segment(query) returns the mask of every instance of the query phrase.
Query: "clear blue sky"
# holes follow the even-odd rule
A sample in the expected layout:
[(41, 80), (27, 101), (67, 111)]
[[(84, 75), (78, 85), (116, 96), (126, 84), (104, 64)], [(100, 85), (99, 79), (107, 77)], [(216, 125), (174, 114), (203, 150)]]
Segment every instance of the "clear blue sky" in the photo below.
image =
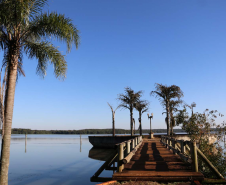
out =
[[(53, 67), (49, 66), (45, 80), (36, 75), (37, 60), (30, 61), (24, 56), (24, 69), (27, 77), (20, 77), (16, 89), (13, 123), (13, 128), (50, 129), (74, 129), (97, 128), (111, 128), (111, 112), (107, 102), (116, 107), (119, 103), (116, 99), (118, 94), (124, 92), (124, 88), (128, 86), (136, 91), (140, 90), (144, 91), (143, 99), (150, 100), (150, 113), (154, 112), (153, 128), (166, 128), (162, 114), (164, 110), (157, 99), (149, 95), (154, 88), (154, 83), (161, 83), (167, 85), (179, 85), (184, 93), (184, 101), (189, 104), (194, 101), (198, 104), (194, 111), (202, 112), (207, 108), (217, 110), (226, 115), (226, 0), (176, 0), (172, 1), (166, 0), (77, 0), (51, 0), (45, 10), (56, 11), (70, 17), (81, 32), (81, 43), (78, 50), (73, 49), (66, 57), (68, 65), (67, 79), (63, 82), (56, 79), (53, 74)], [(117, 110), (116, 115), (116, 128), (129, 129), (129, 110)], [(143, 116), (143, 128), (149, 128), (149, 121), (145, 112)], [(65, 54), (65, 44), (54, 41), (61, 51)], [(138, 115), (136, 110), (134, 116), (137, 121)]]

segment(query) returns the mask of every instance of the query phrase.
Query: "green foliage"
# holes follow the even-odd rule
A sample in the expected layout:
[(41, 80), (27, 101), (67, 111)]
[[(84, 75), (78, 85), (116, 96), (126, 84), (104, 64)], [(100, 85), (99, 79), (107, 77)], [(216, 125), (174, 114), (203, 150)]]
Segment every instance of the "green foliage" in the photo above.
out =
[(125, 90), (125, 94), (119, 94), (118, 96), (118, 100), (122, 101), (121, 102), (120, 107), (122, 107), (128, 109), (129, 109), (129, 110), (134, 108), (136, 103), (139, 101), (142, 94), (142, 91), (134, 92), (135, 91), (130, 88), (131, 87), (126, 87)]
[(173, 113), (176, 109), (181, 103), (182, 102), (179, 98), (183, 97), (183, 93), (179, 86), (173, 85), (169, 86), (156, 83), (155, 88), (156, 89), (155, 91), (151, 91), (150, 95), (152, 95), (159, 99), (159, 100), (163, 106), (166, 110), (167, 118), (166, 117), (167, 129), (167, 134), (170, 135), (170, 130), (169, 130), (171, 127), (171, 134), (173, 134), (173, 126), (175, 126), (175, 122), (174, 118)]
[(23, 53), (27, 54), (29, 58), (33, 59), (34, 58), (38, 60), (37, 70), (37, 74), (44, 77), (46, 74), (46, 70), (49, 63), (53, 64), (55, 76), (58, 78), (62, 79), (66, 78), (67, 64), (64, 57), (58, 49), (58, 48), (52, 45), (49, 40), (56, 38), (57, 40), (65, 42), (67, 45), (67, 52), (70, 52), (72, 45), (75, 45), (77, 49), (80, 41), (79, 36), (79, 32), (73, 24), (71, 19), (67, 18), (63, 15), (55, 12), (42, 12), (42, 8), (47, 4), (47, 0), (25, 0), (21, 1), (15, 0), (0, 0), (0, 47), (4, 52), (3, 66), (7, 66), (7, 64), (17, 63), (18, 62), (11, 57), (15, 55), (18, 60), (19, 67), (18, 69), (20, 73), (24, 74), (22, 68), (22, 63)]
[(139, 112), (143, 113), (148, 111), (149, 102), (144, 100), (138, 100), (135, 104), (135, 109)]
[[(222, 146), (218, 143), (222, 142), (223, 133), (225, 132), (225, 128), (224, 123), (222, 124), (218, 124), (216, 123), (216, 119), (218, 116), (222, 117), (223, 115), (216, 110), (209, 111), (207, 108), (203, 113), (196, 113), (189, 117), (185, 107), (184, 110), (180, 111), (180, 112), (177, 117), (178, 123), (182, 123), (182, 129), (184, 129), (188, 134), (189, 132), (190, 137), (192, 140), (196, 140), (197, 143), (199, 148), (208, 159), (218, 170), (225, 178), (226, 174), (226, 154)], [(206, 177), (210, 178), (214, 178), (214, 176), (211, 170), (199, 159), (199, 169), (205, 176)], [(216, 141), (211, 141), (211, 139), (216, 139)]]

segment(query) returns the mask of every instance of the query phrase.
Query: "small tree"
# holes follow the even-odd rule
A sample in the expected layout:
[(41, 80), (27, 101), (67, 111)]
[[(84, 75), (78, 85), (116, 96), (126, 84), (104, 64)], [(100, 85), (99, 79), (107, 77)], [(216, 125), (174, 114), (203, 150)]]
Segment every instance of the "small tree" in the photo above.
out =
[[(196, 140), (198, 144), (199, 148), (209, 160), (218, 170), (225, 178), (226, 174), (226, 153), (223, 152), (223, 148), (219, 145), (223, 138), (223, 136), (221, 132), (223, 131), (223, 124), (218, 124), (216, 123), (216, 119), (218, 116), (222, 117), (223, 115), (216, 110), (209, 111), (207, 108), (203, 113), (194, 113), (189, 117), (185, 107), (183, 111), (182, 109), (177, 115), (176, 120), (178, 123), (182, 123), (182, 129), (186, 131), (189, 135), (192, 140)], [(205, 177), (212, 178), (214, 178), (213, 174), (209, 168), (200, 160), (199, 161), (199, 170), (203, 173)], [(211, 137), (216, 139), (216, 141), (210, 141)]]
[(130, 121), (131, 137), (133, 134), (133, 110), (135, 107), (135, 105), (139, 100), (142, 94), (142, 91), (134, 92), (135, 91), (130, 88), (131, 87), (126, 87), (125, 90), (125, 94), (119, 94), (118, 96), (118, 100), (122, 101), (121, 102), (120, 107), (122, 107), (126, 109), (129, 109), (130, 111)]
[(183, 93), (179, 86), (174, 85), (168, 86), (156, 83), (155, 87), (156, 89), (155, 91), (151, 91), (150, 95), (152, 95), (159, 99), (159, 100), (166, 110), (167, 116), (167, 135), (170, 135), (170, 106), (169, 104), (171, 100), (180, 100), (181, 97), (183, 97)]
[(107, 103), (111, 109), (112, 111), (112, 135), (115, 136), (115, 114), (116, 110), (121, 106), (118, 106), (114, 111), (113, 108), (107, 101)]
[(149, 105), (148, 101), (139, 100), (135, 105), (136, 110), (139, 112), (139, 119), (138, 117), (139, 122), (140, 134), (142, 137), (142, 119), (141, 121), (142, 113), (143, 113), (147, 111), (148, 111), (148, 107)]

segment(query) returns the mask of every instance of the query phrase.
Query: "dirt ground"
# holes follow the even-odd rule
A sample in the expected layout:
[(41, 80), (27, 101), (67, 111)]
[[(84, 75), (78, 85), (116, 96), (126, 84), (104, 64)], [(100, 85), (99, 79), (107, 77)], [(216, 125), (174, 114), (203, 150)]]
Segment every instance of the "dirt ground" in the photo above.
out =
[(192, 185), (192, 183), (190, 182), (181, 182), (167, 183), (168, 184), (154, 182), (144, 181), (131, 181), (127, 182), (123, 182), (119, 183), (119, 182), (111, 184), (112, 185)]

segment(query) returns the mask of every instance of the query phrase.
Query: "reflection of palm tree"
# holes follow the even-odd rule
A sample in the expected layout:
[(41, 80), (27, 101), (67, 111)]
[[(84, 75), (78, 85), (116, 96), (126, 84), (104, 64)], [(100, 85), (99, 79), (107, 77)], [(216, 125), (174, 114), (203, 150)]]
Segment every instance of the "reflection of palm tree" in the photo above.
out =
[(1, 160), (1, 171), (0, 184), (8, 184), (8, 169), (9, 165), (10, 143), (13, 113), (15, 89), (17, 76), (21, 71), (23, 53), (27, 54), (30, 59), (38, 59), (37, 74), (38, 74), (44, 77), (46, 74), (47, 67), (50, 63), (53, 64), (55, 76), (62, 79), (66, 78), (67, 65), (64, 56), (48, 39), (55, 38), (67, 43), (67, 47), (68, 53), (71, 49), (73, 43), (78, 47), (79, 39), (78, 31), (71, 20), (62, 15), (55, 13), (42, 13), (42, 9), (48, 1), (46, 0), (2, 0), (0, 3), (0, 50), (3, 50), (4, 54), (3, 61), (4, 66), (7, 67), (7, 75), (5, 100), (4, 109), (4, 135), (2, 144), (3, 144)]
[(135, 91), (128, 87), (126, 87), (125, 90), (125, 94), (119, 94), (118, 96), (118, 100), (122, 101), (121, 102), (120, 107), (122, 107), (130, 110), (130, 121), (131, 133), (131, 137), (133, 134), (133, 110), (137, 101), (139, 101), (140, 98), (142, 94), (142, 91), (134, 92)]
[(119, 106), (114, 110), (113, 111), (113, 107), (107, 102), (112, 111), (112, 135), (115, 136), (115, 114), (116, 110), (121, 106)]
[(142, 135), (142, 124), (141, 119), (142, 113), (146, 112), (148, 109), (148, 105), (150, 104), (146, 101), (139, 100), (135, 105), (136, 110), (139, 112), (139, 118), (138, 119), (139, 121), (140, 135)]
[(169, 104), (172, 99), (176, 98), (176, 100), (178, 100), (183, 96), (183, 92), (181, 91), (180, 87), (179, 87), (175, 85), (168, 86), (156, 83), (156, 91), (151, 91), (150, 95), (154, 95), (159, 98), (160, 101), (162, 105), (166, 108), (167, 118), (167, 135), (170, 135), (170, 106)]

